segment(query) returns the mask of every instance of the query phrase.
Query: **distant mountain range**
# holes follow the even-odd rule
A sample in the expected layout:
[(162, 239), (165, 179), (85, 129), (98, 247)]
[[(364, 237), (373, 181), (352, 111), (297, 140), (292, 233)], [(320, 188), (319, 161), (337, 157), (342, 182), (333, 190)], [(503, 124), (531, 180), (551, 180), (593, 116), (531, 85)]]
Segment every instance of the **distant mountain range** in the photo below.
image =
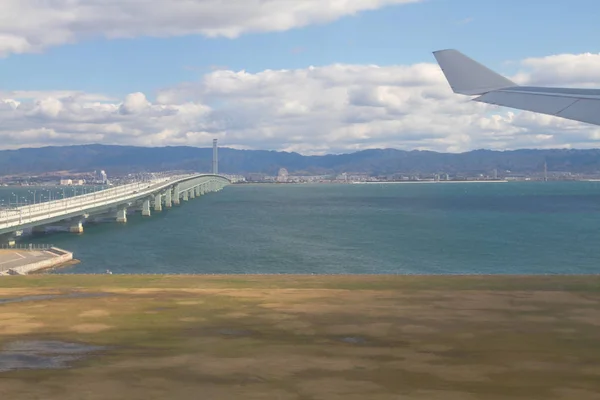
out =
[[(251, 172), (276, 175), (280, 168), (286, 168), (290, 173), (321, 174), (348, 172), (373, 174), (412, 173), (482, 173), (487, 174), (496, 169), (503, 171), (509, 170), (513, 173), (526, 173), (541, 172), (545, 161), (549, 171), (567, 171), (577, 173), (595, 173), (600, 171), (600, 149), (580, 150), (528, 150), (502, 151), (478, 150), (458, 154), (427, 151), (407, 151), (391, 149), (366, 150), (348, 154), (317, 156), (304, 156), (296, 153), (256, 150), (238, 150), (227, 148), (219, 148), (219, 172), (241, 174)], [(110, 174), (129, 172), (185, 169), (190, 170), (211, 171), (212, 148), (178, 147), (148, 148), (144, 147), (97, 145), (80, 145), (76, 146), (34, 148), (0, 151), (0, 175), (35, 174), (51, 171), (63, 171), (82, 172), (104, 169)]]

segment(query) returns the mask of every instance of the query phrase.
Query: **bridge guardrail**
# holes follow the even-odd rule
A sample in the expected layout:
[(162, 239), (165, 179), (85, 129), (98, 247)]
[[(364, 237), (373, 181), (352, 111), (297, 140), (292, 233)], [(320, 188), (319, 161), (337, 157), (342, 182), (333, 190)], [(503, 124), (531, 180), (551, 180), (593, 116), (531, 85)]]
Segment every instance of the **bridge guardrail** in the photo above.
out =
[(0, 229), (14, 227), (24, 224), (77, 212), (83, 212), (87, 209), (98, 207), (109, 204), (118, 199), (126, 200), (132, 197), (139, 197), (140, 194), (150, 194), (155, 190), (159, 190), (163, 185), (174, 184), (186, 179), (198, 175), (180, 175), (168, 178), (162, 178), (147, 182), (140, 182), (129, 184), (69, 198), (14, 208), (9, 210), (0, 210)]
[(23, 244), (17, 243), (13, 245), (4, 244), (0, 245), (0, 249), (18, 250), (33, 251), (43, 251), (51, 249), (51, 248), (55, 246), (51, 244)]

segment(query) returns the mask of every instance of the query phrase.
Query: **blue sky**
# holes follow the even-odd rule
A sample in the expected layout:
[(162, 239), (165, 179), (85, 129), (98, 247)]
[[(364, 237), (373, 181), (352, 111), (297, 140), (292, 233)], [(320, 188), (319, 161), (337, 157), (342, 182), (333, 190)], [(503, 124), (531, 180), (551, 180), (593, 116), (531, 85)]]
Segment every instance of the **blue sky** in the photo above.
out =
[(367, 11), (329, 23), (312, 25), (282, 32), (250, 33), (235, 39), (221, 38), (208, 38), (198, 35), (163, 38), (141, 37), (126, 39), (85, 39), (77, 43), (47, 48), (40, 54), (14, 54), (0, 60), (0, 87), (5, 90), (79, 90), (121, 96), (134, 91), (143, 91), (151, 98), (156, 90), (184, 81), (195, 80), (215, 66), (254, 72), (270, 69), (290, 69), (339, 63), (390, 65), (432, 62), (431, 50), (455, 47), (501, 71), (511, 72), (515, 69), (503, 61), (565, 53), (600, 52), (600, 25), (596, 22), (600, 11), (600, 2), (592, 0), (558, 1), (478, 0), (428, 0), (420, 3), (387, 6), (375, 11)]
[(591, 0), (503, 0), (50, 0), (1, 0), (0, 5), (0, 149), (93, 143), (151, 146), (177, 145), (210, 146), (214, 137), (228, 147), (293, 151), (305, 154), (341, 153), (371, 148), (417, 149), (456, 152), (474, 149), (555, 148), (599, 148), (600, 128), (548, 116), (485, 105), (452, 93), (431, 52), (453, 47), (523, 84), (600, 87), (600, 2)]

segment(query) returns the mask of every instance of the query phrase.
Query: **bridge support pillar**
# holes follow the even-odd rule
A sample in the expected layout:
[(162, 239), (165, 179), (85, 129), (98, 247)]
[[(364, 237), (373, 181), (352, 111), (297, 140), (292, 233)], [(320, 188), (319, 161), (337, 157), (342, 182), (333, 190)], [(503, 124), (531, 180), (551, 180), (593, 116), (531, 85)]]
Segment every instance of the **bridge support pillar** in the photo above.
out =
[(163, 195), (161, 194), (157, 194), (156, 196), (155, 194), (154, 205), (154, 210), (158, 212), (162, 211), (162, 199)]
[(74, 233), (82, 233), (84, 232), (83, 225), (83, 221), (81, 220), (77, 220), (70, 224), (69, 228), (69, 232)]
[(190, 199), (194, 199), (196, 197), (195, 188), (193, 188), (189, 190), (189, 195)]
[(116, 220), (117, 222), (122, 223), (126, 223), (127, 221), (127, 208), (122, 208), (117, 211)]
[(196, 186), (194, 189), (196, 196), (199, 197), (201, 196), (201, 193), (200, 186)]
[(147, 199), (143, 201), (142, 210), (142, 215), (145, 216), (151, 216), (150, 200), (148, 199)]
[(165, 204), (166, 208), (171, 208), (172, 206), (172, 189), (170, 188), (168, 188), (165, 194)]
[(180, 205), (180, 194), (179, 187), (180, 186), (176, 185), (173, 190), (173, 202), (176, 206)]
[(183, 192), (183, 201), (187, 201), (189, 200), (188, 195), (189, 191), (187, 190)]

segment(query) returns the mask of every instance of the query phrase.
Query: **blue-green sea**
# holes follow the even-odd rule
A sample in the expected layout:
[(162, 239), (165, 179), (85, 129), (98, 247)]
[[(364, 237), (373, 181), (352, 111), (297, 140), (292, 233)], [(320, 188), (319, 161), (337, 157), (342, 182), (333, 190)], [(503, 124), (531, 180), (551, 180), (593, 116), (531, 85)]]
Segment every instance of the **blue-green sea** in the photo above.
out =
[(266, 274), (577, 274), (600, 272), (600, 182), (516, 182), (510, 183), (362, 184), (358, 185), (234, 185), (150, 217), (132, 216), (125, 225), (112, 223), (85, 227), (85, 234), (58, 233), (32, 239), (36, 243), (49, 243), (72, 251), (81, 263), (54, 273), (102, 273), (109, 269), (114, 273), (184, 273), (215, 274), (229, 273)]

